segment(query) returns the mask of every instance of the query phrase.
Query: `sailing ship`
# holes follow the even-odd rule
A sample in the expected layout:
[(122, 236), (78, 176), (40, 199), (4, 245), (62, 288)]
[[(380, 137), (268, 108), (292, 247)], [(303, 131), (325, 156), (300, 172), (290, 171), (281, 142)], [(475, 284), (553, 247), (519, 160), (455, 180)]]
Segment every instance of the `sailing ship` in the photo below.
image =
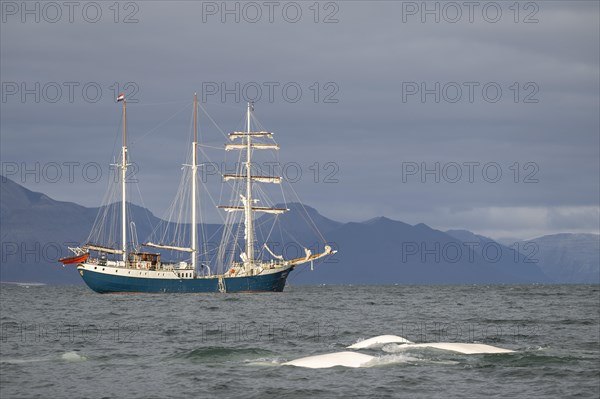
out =
[(189, 247), (147, 242), (142, 246), (190, 254), (189, 261), (171, 262), (161, 260), (161, 253), (142, 251), (138, 247), (130, 251), (128, 247), (127, 214), (127, 180), (128, 160), (127, 137), (127, 101), (121, 94), (116, 101), (123, 101), (123, 140), (120, 163), (121, 219), (121, 244), (119, 248), (89, 242), (79, 247), (69, 248), (73, 256), (60, 259), (63, 264), (77, 263), (77, 269), (83, 280), (91, 289), (99, 293), (226, 293), (249, 292), (280, 292), (284, 289), (288, 275), (297, 266), (317, 260), (336, 253), (330, 246), (325, 245), (322, 252), (313, 254), (310, 249), (304, 248), (305, 256), (288, 259), (273, 253), (265, 243), (264, 247), (272, 256), (270, 260), (262, 260), (256, 255), (255, 244), (254, 213), (280, 215), (290, 210), (283, 207), (258, 206), (253, 196), (253, 185), (259, 183), (282, 183), (282, 177), (252, 174), (252, 151), (257, 150), (279, 149), (279, 145), (258, 142), (259, 138), (273, 138), (273, 133), (265, 131), (251, 131), (251, 118), (254, 106), (248, 102), (246, 113), (246, 129), (228, 134), (231, 142), (225, 146), (225, 151), (242, 151), (245, 155), (245, 160), (236, 174), (223, 174), (223, 181), (234, 180), (245, 184), (245, 192), (239, 195), (239, 204), (217, 206), (227, 213), (243, 212), (244, 242), (239, 261), (232, 260), (220, 271), (210, 272), (210, 266), (203, 264), (203, 273), (198, 272), (197, 206), (198, 138), (198, 104), (196, 94), (194, 98), (192, 155), (191, 160), (191, 190), (190, 200), (191, 216)]

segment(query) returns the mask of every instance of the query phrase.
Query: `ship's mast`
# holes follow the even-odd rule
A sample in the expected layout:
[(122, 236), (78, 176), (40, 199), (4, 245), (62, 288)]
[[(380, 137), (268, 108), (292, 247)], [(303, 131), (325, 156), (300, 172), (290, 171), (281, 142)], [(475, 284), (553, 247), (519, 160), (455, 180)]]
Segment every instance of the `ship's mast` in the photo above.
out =
[(197, 95), (195, 92), (194, 97), (194, 137), (192, 145), (192, 194), (191, 205), (192, 209), (191, 232), (192, 265), (194, 272), (196, 271), (197, 251), (197, 239), (196, 202), (197, 155), (197, 111), (198, 107), (197, 102)]
[(229, 134), (230, 140), (242, 139), (241, 144), (225, 144), (225, 151), (234, 150), (246, 151), (245, 173), (240, 169), (239, 173), (223, 175), (224, 181), (235, 180), (246, 180), (246, 191), (245, 195), (240, 195), (242, 199), (242, 206), (237, 205), (227, 206), (222, 205), (218, 207), (228, 212), (244, 211), (244, 218), (245, 248), (241, 256), (246, 274), (252, 274), (252, 270), (256, 265), (254, 241), (253, 212), (260, 212), (272, 214), (281, 214), (289, 210), (286, 208), (281, 208), (258, 206), (254, 206), (254, 201), (252, 195), (252, 181), (263, 183), (270, 183), (281, 184), (281, 177), (277, 176), (251, 175), (252, 168), (251, 157), (253, 149), (269, 150), (279, 150), (279, 145), (256, 142), (258, 143), (252, 143), (252, 137), (273, 138), (273, 133), (265, 131), (251, 131), (251, 119), (253, 110), (253, 104), (249, 102), (247, 106), (246, 125), (245, 131), (235, 132)]
[(251, 109), (252, 105), (248, 101), (247, 110), (247, 128), (246, 143), (247, 147), (246, 176), (246, 190), (245, 213), (246, 239), (246, 254), (247, 258), (246, 265), (246, 271), (251, 270), (254, 260), (254, 242), (253, 229), (252, 206), (251, 167), (251, 137), (250, 133)]
[(127, 258), (127, 240), (126, 217), (126, 183), (127, 161), (127, 145), (126, 136), (127, 132), (126, 113), (126, 101), (124, 98), (123, 103), (123, 140), (122, 153), (121, 176), (121, 181), (122, 201), (121, 205), (122, 219), (122, 250), (123, 260), (126, 264)]

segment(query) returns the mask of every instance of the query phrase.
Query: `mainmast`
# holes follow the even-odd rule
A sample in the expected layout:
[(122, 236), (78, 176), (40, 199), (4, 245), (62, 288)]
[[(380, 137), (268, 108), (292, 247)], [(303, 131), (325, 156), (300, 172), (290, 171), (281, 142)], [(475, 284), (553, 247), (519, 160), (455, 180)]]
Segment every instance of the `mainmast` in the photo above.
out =
[(197, 132), (198, 127), (197, 112), (198, 108), (197, 101), (197, 95), (195, 92), (194, 97), (194, 137), (192, 145), (192, 194), (191, 205), (192, 209), (191, 232), (192, 265), (194, 272), (196, 271), (197, 251), (197, 239), (196, 202), (196, 191), (197, 169)]
[(251, 109), (251, 103), (248, 101), (247, 108), (247, 116), (246, 143), (247, 147), (246, 174), (246, 188), (245, 211), (246, 242), (246, 252), (247, 259), (245, 262), (246, 270), (251, 270), (254, 259), (254, 240), (253, 229), (252, 206), (252, 192), (251, 181), (252, 177), (251, 172), (251, 138), (250, 131)]
[(127, 160), (127, 145), (126, 136), (127, 132), (126, 113), (126, 100), (123, 95), (120, 95), (118, 99), (123, 99), (123, 140), (122, 153), (121, 176), (121, 183), (122, 199), (121, 203), (122, 223), (122, 250), (123, 260), (126, 264), (127, 258), (127, 240), (126, 217), (126, 184)]

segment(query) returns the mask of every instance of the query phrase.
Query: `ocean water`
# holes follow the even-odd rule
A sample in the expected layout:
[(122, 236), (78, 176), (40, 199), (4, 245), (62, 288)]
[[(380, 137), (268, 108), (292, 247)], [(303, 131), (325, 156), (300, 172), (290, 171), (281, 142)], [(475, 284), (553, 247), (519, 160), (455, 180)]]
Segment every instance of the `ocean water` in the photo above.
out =
[[(600, 287), (579, 285), (485, 286), (288, 286), (283, 293), (251, 294), (98, 295), (85, 287), (16, 286), (1, 285), (0, 398), (110, 398), (117, 397), (140, 398), (221, 397), (244, 398), (368, 397), (387, 398), (497, 398), (598, 398), (600, 394)], [(362, 368), (306, 369), (281, 364), (302, 357), (341, 351), (357, 341), (383, 334), (399, 335), (416, 342), (478, 342), (515, 350), (511, 354), (467, 355), (431, 349), (398, 350), (392, 345), (359, 351), (377, 358)]]

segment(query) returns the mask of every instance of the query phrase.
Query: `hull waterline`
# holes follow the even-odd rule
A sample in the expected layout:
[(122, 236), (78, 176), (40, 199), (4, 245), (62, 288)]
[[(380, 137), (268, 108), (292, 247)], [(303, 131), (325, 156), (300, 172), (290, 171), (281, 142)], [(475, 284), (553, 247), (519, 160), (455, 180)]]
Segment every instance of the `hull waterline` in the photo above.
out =
[(213, 293), (260, 292), (282, 292), (285, 286), (287, 278), (291, 268), (274, 273), (256, 276), (234, 277), (191, 278), (173, 279), (149, 278), (109, 274), (77, 267), (81, 276), (88, 287), (98, 293)]

